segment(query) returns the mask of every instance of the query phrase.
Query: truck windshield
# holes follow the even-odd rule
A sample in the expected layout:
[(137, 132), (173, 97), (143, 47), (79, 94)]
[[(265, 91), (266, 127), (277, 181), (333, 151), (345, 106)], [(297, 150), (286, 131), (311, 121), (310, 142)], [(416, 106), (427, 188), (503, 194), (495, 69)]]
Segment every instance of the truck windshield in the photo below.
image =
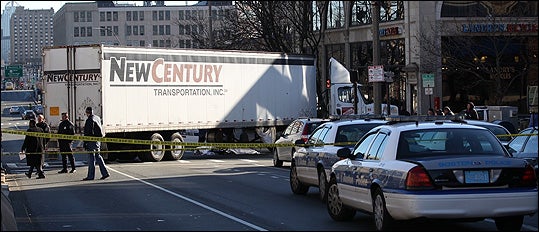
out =
[[(346, 86), (344, 87), (340, 87), (337, 89), (337, 93), (338, 99), (340, 102), (347, 103), (353, 103), (353, 88), (350, 86)], [(359, 102), (364, 101), (362, 102), (367, 102), (363, 95), (362, 95), (360, 90), (358, 87), (358, 92), (359, 98), (360, 96)]]

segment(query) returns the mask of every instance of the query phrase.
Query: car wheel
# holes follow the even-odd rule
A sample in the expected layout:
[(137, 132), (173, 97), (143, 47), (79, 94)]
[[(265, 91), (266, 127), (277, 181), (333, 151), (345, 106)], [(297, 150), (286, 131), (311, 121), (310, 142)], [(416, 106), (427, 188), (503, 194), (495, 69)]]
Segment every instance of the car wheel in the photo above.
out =
[(390, 230), (394, 222), (393, 218), (389, 214), (387, 210), (384, 197), (382, 192), (380, 188), (378, 188), (374, 191), (373, 204), (372, 202), (373, 208), (373, 217), (377, 231), (385, 231)]
[(283, 163), (283, 161), (279, 159), (278, 154), (277, 148), (274, 148), (273, 151), (273, 165), (276, 167), (282, 167)]
[(309, 186), (302, 183), (297, 176), (297, 172), (296, 167), (293, 163), (290, 169), (290, 185), (291, 189), (294, 194), (304, 195), (308, 192)]
[(325, 201), (327, 197), (327, 194), (328, 184), (325, 172), (323, 168), (319, 168), (318, 173), (319, 192), (319, 198), (323, 201)]
[(523, 216), (509, 216), (511, 217), (507, 217), (495, 218), (495, 222), (497, 230), (500, 231), (520, 231), (523, 223)]
[(344, 205), (340, 199), (336, 181), (335, 178), (331, 178), (328, 189), (327, 199), (326, 204), (327, 202), (327, 209), (330, 216), (333, 220), (338, 221), (347, 221), (352, 219), (356, 215), (356, 210), (353, 209)]

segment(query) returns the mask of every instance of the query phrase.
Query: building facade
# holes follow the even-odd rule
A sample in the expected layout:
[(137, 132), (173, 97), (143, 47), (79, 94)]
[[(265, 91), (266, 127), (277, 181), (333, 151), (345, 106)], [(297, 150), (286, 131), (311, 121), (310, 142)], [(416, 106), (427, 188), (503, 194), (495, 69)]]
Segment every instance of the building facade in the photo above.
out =
[[(516, 96), (520, 99), (504, 99), (496, 104), (519, 104), (526, 100), (526, 94), (523, 90), (526, 86), (537, 85), (537, 3), (530, 1), (476, 1), (472, 2), (454, 1), (330, 1), (327, 11), (327, 22), (321, 22), (324, 17), (314, 18), (314, 29), (325, 34), (321, 47), (319, 57), (323, 62), (320, 70), (324, 75), (328, 75), (328, 62), (330, 57), (336, 58), (350, 70), (357, 70), (360, 75), (359, 82), (364, 88), (363, 92), (372, 102), (376, 85), (368, 80), (368, 67), (375, 65), (384, 65), (384, 71), (394, 73), (392, 82), (384, 82), (381, 89), (384, 102), (390, 102), (401, 106), (409, 112), (425, 115), (429, 108), (449, 106), (456, 112), (465, 109), (465, 101), (474, 101), (478, 105), (487, 104), (494, 105), (487, 95), (478, 93), (493, 90), (492, 81), (502, 86), (515, 86), (503, 95)], [(492, 49), (492, 43), (487, 43), (488, 39), (499, 41), (512, 49), (502, 50), (498, 49), (497, 53), (486, 53), (487, 48)], [(380, 3), (380, 19), (378, 23), (373, 23), (373, 3)], [(465, 46), (452, 45), (448, 42), (456, 38), (461, 38), (465, 41), (476, 41)], [(380, 45), (380, 50), (377, 62), (373, 61), (373, 41)], [(462, 62), (461, 66), (449, 65), (450, 60), (461, 60), (477, 61), (474, 66), (474, 62)], [(510, 60), (493, 60), (484, 63), (496, 55), (514, 58)], [(527, 62), (525, 66), (515, 67), (515, 58)], [(521, 113), (526, 113), (527, 108), (524, 103), (519, 109)], [(314, 12), (323, 12), (318, 9), (313, 5)], [(378, 30), (378, 36), (373, 36), (374, 30)], [(506, 75), (502, 79), (495, 75)], [(461, 53), (445, 52), (454, 50)], [(473, 69), (484, 70), (478, 73)], [(455, 66), (463, 69), (454, 70)], [(500, 29), (494, 30), (497, 25)]]
[(15, 11), (17, 4), (16, 6), (17, 3), (13, 1), (8, 1), (10, 2), (6, 2), (5, 8), (3, 12), (2, 11), (1, 22), (2, 37), (1, 44), (1, 53), (2, 65), (9, 63), (9, 58), (11, 43), (10, 28), (10, 21), (11, 17)]
[[(167, 6), (160, 0), (155, 5), (151, 5), (150, 1), (145, 1), (144, 6), (138, 6), (126, 4), (121, 5), (115, 4), (110, 1), (98, 1), (89, 3), (85, 2), (66, 3), (54, 16), (54, 27), (55, 45), (101, 44), (140, 47), (198, 48), (201, 42), (193, 39), (194, 35), (203, 35), (206, 39), (209, 26), (209, 7), (206, 2), (187, 6)], [(214, 20), (220, 20), (220, 16), (233, 7), (230, 1), (218, 3), (213, 1), (214, 5), (211, 9)], [(213, 28), (214, 33), (220, 29)]]

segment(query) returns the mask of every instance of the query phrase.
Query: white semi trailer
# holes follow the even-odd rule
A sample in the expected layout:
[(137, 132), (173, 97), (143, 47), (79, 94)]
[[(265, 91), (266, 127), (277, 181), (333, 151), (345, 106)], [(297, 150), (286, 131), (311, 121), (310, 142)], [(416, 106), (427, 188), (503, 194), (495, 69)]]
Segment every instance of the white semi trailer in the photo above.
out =
[[(68, 112), (80, 133), (84, 124), (86, 107), (93, 107), (94, 113), (102, 118), (104, 131), (107, 138), (134, 139), (183, 142), (181, 131), (193, 129), (207, 132), (200, 137), (207, 142), (257, 142), (274, 143), (277, 134), (297, 117), (316, 117), (316, 62), (315, 57), (261, 52), (209, 50), (187, 50), (164, 48), (141, 48), (98, 45), (49, 46), (43, 49), (43, 103), (45, 116), (54, 131), (60, 121), (62, 112)], [(127, 152), (121, 155), (137, 155), (144, 161), (176, 160), (182, 158), (184, 151), (181, 146), (142, 145), (110, 142), (105, 145), (110, 150), (149, 150), (137, 153)], [(109, 153), (109, 160), (113, 155), (121, 153)]]

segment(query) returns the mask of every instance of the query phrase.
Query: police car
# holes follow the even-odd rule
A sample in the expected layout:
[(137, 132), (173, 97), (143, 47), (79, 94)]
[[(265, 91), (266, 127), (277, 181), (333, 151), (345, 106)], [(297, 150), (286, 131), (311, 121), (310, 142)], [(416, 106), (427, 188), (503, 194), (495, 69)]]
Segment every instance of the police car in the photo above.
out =
[(345, 147), (351, 149), (363, 135), (377, 126), (382, 125), (387, 123), (387, 121), (367, 118), (363, 119), (344, 119), (338, 118), (336, 121), (326, 122), (316, 128), (309, 137), (307, 142), (300, 140), (296, 141), (296, 145), (303, 145), (293, 155), (291, 163), (290, 174), (290, 186), (293, 193), (302, 195), (307, 193), (311, 185), (319, 188), (319, 196), (321, 200), (326, 200), (328, 181), (327, 177), (331, 170), (331, 166), (340, 159), (336, 154), (339, 149)]
[(378, 126), (370, 131), (352, 149), (340, 149), (336, 154), (343, 159), (333, 164), (331, 172), (327, 200), (327, 210), (332, 219), (339, 221), (352, 219), (357, 210), (372, 214), (377, 231), (390, 230), (398, 220), (405, 220), (421, 218), (431, 219), (472, 220), (494, 219), (497, 229), (502, 230), (519, 231), (523, 223), (524, 215), (534, 215), (538, 209), (537, 177), (532, 166), (523, 159), (512, 158), (495, 135), (486, 128), (448, 120), (438, 120), (428, 121), (410, 118), (388, 118), (391, 122), (387, 125)]

